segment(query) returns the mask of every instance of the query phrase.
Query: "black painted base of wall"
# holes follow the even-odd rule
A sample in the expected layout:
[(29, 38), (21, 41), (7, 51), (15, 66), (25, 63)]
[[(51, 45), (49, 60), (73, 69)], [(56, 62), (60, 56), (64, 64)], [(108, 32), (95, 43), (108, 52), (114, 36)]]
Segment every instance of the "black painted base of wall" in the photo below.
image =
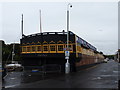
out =
[(96, 65), (101, 63), (103, 62), (98, 62), (100, 63), (96, 63), (85, 65), (81, 65), (83, 66), (76, 67), (76, 71), (78, 71), (86, 69)]

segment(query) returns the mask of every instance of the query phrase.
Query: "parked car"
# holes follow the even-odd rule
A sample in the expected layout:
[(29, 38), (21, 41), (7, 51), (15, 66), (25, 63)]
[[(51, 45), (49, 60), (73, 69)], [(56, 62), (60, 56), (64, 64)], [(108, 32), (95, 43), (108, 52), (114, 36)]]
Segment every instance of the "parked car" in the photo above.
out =
[(108, 59), (104, 59), (104, 62), (107, 63), (108, 61)]
[(5, 66), (8, 72), (11, 71), (23, 71), (23, 66), (21, 64), (15, 63), (9, 63), (11, 64), (6, 64), (6, 66)]

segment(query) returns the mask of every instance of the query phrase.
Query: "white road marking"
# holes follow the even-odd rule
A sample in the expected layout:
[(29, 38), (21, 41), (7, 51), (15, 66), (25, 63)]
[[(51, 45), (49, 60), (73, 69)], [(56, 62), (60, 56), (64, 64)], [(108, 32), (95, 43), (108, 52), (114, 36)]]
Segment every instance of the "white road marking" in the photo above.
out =
[(2, 79), (4, 79), (8, 76), (8, 72), (7, 75)]
[(118, 73), (118, 71), (113, 71), (113, 73)]
[(102, 77), (108, 77), (115, 76), (119, 76), (117, 75), (99, 75)]
[(14, 78), (9, 78), (12, 79), (16, 79)]
[(100, 77), (96, 77), (98, 78), (94, 78), (91, 80), (99, 80), (103, 78)]
[(16, 86), (20, 84), (15, 84), (17, 85), (13, 85), (5, 86), (5, 88), (15, 87)]

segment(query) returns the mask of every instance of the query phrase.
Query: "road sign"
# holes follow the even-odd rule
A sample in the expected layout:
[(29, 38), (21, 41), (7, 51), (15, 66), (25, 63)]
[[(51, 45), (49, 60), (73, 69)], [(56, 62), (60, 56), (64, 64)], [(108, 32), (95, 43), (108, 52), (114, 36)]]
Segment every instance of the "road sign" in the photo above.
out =
[(68, 57), (70, 56), (70, 52), (69, 51), (65, 51), (65, 56)]

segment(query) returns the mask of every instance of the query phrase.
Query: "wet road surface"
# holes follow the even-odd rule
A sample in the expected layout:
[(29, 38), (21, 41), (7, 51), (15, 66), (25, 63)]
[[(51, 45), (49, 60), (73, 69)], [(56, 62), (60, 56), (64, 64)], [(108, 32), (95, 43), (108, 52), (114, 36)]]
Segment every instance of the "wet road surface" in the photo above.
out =
[(81, 70), (75, 73), (70, 73), (69, 75), (59, 74), (49, 74), (43, 75), (42, 73), (38, 73), (38, 72), (24, 74), (23, 72), (10, 72), (6, 78), (5, 77), (4, 84), (5, 88), (37, 88), (102, 88), (117, 89), (118, 87), (118, 69), (118, 62), (112, 61), (113, 60), (109, 61), (107, 62), (109, 63), (104, 63), (98, 64), (96, 65), (83, 70)]

